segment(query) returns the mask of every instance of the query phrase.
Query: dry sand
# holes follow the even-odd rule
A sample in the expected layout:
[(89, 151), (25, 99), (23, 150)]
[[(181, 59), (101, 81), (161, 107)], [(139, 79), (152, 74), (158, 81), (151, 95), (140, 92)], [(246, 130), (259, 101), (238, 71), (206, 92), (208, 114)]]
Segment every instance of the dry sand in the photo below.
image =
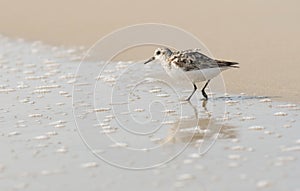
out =
[[(300, 60), (299, 55), (300, 45), (298, 17), (300, 17), (300, 2), (295, 0), (281, 1), (277, 0), (273, 1), (269, 0), (265, 1), (256, 0), (207, 2), (195, 1), (166, 1), (162, 2), (157, 0), (149, 1), (100, 1), (94, 0), (84, 1), (58, 0), (42, 2), (37, 0), (19, 1), (2, 0), (0, 10), (0, 30), (2, 34), (14, 37), (20, 37), (30, 40), (41, 40), (53, 45), (84, 45), (88, 47), (105, 35), (119, 28), (138, 23), (151, 22), (163, 23), (178, 26), (192, 33), (205, 43), (215, 57), (220, 58), (235, 60), (241, 63), (241, 70), (226, 72), (224, 75), (228, 91), (234, 93), (245, 92), (252, 95), (280, 96), (282, 100), (299, 102), (300, 83), (299, 66)], [(152, 52), (143, 52), (140, 57), (132, 56), (137, 59), (146, 59)]]

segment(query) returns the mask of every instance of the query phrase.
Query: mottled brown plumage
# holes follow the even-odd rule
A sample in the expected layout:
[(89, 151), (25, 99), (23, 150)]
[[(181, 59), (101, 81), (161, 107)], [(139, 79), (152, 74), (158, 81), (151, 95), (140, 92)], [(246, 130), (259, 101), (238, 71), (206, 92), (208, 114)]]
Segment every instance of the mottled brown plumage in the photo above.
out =
[(233, 67), (237, 68), (238, 63), (229, 61), (217, 60), (211, 58), (203, 54), (197, 49), (195, 50), (190, 50), (180, 51), (174, 52), (168, 60), (170, 64), (173, 63), (184, 70), (185, 71), (200, 70), (210, 68), (215, 68), (219, 67), (220, 68), (229, 67)]

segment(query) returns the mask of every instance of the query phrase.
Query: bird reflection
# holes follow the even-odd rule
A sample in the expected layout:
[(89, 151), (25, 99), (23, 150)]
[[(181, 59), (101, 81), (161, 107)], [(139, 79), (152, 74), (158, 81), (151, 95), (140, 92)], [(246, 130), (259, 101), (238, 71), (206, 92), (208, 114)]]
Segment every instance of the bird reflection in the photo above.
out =
[(205, 117), (198, 117), (198, 110), (193, 104), (189, 103), (193, 109), (196, 117), (185, 119), (178, 119), (170, 129), (169, 135), (165, 138), (164, 142), (167, 141), (172, 143), (185, 142), (200, 142), (205, 139), (210, 139), (216, 137), (219, 139), (232, 139), (237, 137), (236, 127), (231, 125), (225, 124), (224, 121), (215, 119), (210, 113), (207, 109), (206, 104), (207, 106), (207, 101), (203, 100), (202, 104), (202, 108), (203, 108), (206, 115)]

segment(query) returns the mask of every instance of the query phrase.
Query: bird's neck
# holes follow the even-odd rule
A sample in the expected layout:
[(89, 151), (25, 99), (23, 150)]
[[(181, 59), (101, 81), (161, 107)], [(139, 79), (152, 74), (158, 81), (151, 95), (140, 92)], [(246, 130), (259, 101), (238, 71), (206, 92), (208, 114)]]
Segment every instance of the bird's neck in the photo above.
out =
[(173, 68), (171, 68), (171, 63), (164, 60), (162, 60), (161, 63), (162, 67), (166, 70), (164, 71), (169, 71)]

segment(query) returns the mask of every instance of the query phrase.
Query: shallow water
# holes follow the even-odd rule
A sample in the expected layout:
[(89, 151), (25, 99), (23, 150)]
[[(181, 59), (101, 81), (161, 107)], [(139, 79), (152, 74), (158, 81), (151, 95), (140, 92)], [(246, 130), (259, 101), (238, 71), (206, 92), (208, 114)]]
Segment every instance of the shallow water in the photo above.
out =
[[(112, 63), (100, 74), (94, 71), (103, 68), (103, 63), (88, 63), (76, 74), (82, 53), (80, 49), (65, 49), (61, 47), (51, 47), (39, 42), (30, 43), (19, 40), (15, 41), (1, 36), (0, 57), (1, 79), (0, 88), (0, 148), (1, 152), (0, 165), (0, 190), (7, 190), (90, 190), (137, 190), (141, 187), (145, 190), (300, 190), (298, 178), (300, 174), (299, 159), (300, 155), (299, 104), (273, 101), (273, 97), (253, 97), (245, 95), (231, 95), (214, 92), (213, 84), (209, 90), (210, 99), (206, 102), (200, 101), (201, 96), (199, 92), (190, 103), (180, 100), (190, 93), (190, 85), (180, 88), (172, 84), (172, 80), (166, 78), (158, 65), (143, 66), (137, 63), (127, 62)], [(145, 73), (146, 77), (139, 74)]]

